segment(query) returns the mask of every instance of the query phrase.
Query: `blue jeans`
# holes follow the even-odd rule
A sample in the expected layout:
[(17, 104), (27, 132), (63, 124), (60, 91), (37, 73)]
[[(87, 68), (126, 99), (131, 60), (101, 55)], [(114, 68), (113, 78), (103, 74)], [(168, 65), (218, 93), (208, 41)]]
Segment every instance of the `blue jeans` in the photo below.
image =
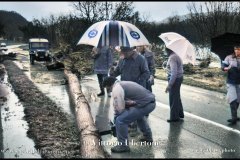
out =
[(126, 109), (118, 116), (116, 118), (115, 122), (117, 135), (118, 141), (123, 145), (128, 145), (128, 128), (129, 124), (135, 121), (137, 121), (137, 124), (139, 128), (143, 134), (145, 136), (148, 138), (152, 138), (152, 133), (150, 128), (145, 118), (145, 115), (149, 114), (151, 112), (155, 109), (156, 103), (154, 102), (152, 103), (150, 103), (143, 107), (142, 108), (130, 107)]

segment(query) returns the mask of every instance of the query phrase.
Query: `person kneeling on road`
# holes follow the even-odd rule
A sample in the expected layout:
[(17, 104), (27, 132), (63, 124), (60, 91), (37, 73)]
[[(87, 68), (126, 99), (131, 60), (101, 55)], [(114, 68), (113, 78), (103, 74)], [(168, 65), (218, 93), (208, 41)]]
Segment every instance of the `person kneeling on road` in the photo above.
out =
[(143, 87), (135, 82), (129, 81), (120, 81), (115, 78), (110, 76), (106, 78), (103, 82), (103, 87), (108, 89), (108, 90), (112, 91), (113, 105), (115, 113), (114, 114), (114, 121), (116, 129), (117, 138), (119, 142), (117, 146), (111, 148), (111, 152), (129, 152), (130, 150), (128, 140), (128, 125), (136, 120), (138, 126), (143, 134), (143, 136), (139, 139), (142, 141), (153, 142), (152, 136), (152, 132), (145, 118), (145, 116), (154, 110), (156, 105), (155, 100), (155, 95), (148, 90)]

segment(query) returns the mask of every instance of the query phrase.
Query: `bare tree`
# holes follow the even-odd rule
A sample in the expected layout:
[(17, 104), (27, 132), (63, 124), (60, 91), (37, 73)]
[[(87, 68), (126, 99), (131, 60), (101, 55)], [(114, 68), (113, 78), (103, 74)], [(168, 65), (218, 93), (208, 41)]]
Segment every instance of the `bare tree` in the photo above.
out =
[(42, 18), (42, 21), (41, 19), (42, 24), (46, 27), (47, 33), (48, 31), (49, 40), (51, 43), (52, 44), (56, 44), (57, 42), (56, 33), (57, 27), (56, 22), (57, 24), (57, 18), (52, 14), (48, 17), (50, 18)]
[(101, 4), (99, 2), (93, 1), (77, 1), (79, 2), (74, 2), (72, 3), (74, 8), (78, 11), (79, 11), (79, 18), (82, 18), (87, 20), (87, 22), (92, 23), (96, 22), (96, 20), (97, 22), (100, 14), (99, 9), (99, 8)]
[(114, 6), (115, 6), (114, 2), (110, 2), (107, 1), (103, 2), (97, 2), (100, 3), (99, 12), (100, 13), (102, 13), (99, 19), (102, 20), (110, 20), (114, 11)]
[(114, 20), (131, 21), (134, 17), (133, 18), (134, 14), (133, 9), (135, 8), (131, 5), (133, 5), (133, 2), (129, 1), (127, 2), (121, 1), (123, 2), (109, 2), (105, 1), (101, 2), (91, 1), (81, 1), (77, 2), (73, 2), (73, 6), (78, 12), (79, 19), (80, 18), (88, 19), (86, 20), (91, 24), (98, 21), (105, 20)]
[(114, 20), (129, 21), (133, 20), (134, 14), (133, 9), (134, 11), (134, 7), (132, 6), (133, 4), (133, 2), (129, 1), (123, 1), (119, 3), (116, 3), (115, 7), (115, 11), (112, 16), (113, 21)]
[(201, 41), (203, 45), (207, 45), (212, 37), (216, 36), (225, 32), (236, 32), (236, 27), (234, 27), (234, 18), (236, 21), (236, 16), (240, 14), (239, 13), (240, 2), (216, 2), (208, 1), (210, 2), (205, 2), (197, 7), (196, 3), (194, 2), (190, 3), (187, 7), (190, 12), (190, 22), (194, 25), (197, 30), (199, 35), (200, 35)]
[(179, 27), (180, 21), (180, 17), (177, 15), (173, 16), (168, 18), (168, 23), (169, 27), (170, 27), (174, 30), (175, 30)]
[[(142, 18), (139, 18), (142, 23), (149, 23), (149, 20), (151, 17), (150, 13), (144, 13), (142, 16)], [(140, 17), (139, 14), (139, 12), (134, 12), (137, 13), (138, 13), (138, 17)]]

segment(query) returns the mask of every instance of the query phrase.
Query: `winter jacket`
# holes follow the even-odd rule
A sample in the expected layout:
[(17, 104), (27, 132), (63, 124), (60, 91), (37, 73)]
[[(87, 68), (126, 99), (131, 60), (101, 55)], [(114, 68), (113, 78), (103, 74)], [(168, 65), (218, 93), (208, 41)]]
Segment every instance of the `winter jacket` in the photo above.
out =
[(97, 50), (97, 54), (93, 56), (94, 62), (94, 73), (97, 74), (108, 74), (108, 71), (111, 66), (112, 66), (113, 60), (112, 49), (106, 46), (105, 46), (101, 48), (98, 48)]
[(227, 83), (232, 84), (240, 84), (240, 59), (236, 59), (238, 58), (231, 56), (233, 55), (230, 55), (226, 57), (224, 61), (223, 61), (221, 65), (221, 68), (224, 72), (224, 68), (227, 67), (231, 66), (232, 67), (228, 70), (227, 75)]

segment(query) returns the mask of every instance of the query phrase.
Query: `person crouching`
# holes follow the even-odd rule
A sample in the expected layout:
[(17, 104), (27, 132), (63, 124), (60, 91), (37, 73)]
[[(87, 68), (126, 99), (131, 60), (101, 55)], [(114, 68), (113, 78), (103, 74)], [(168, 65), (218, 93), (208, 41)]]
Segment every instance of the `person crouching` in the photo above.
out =
[(145, 88), (135, 82), (129, 81), (120, 81), (115, 78), (110, 76), (104, 79), (103, 83), (103, 87), (108, 89), (108, 90), (112, 91), (113, 105), (115, 113), (114, 114), (114, 120), (116, 128), (116, 132), (118, 141), (118, 145), (111, 148), (111, 152), (129, 152), (130, 148), (128, 142), (128, 127), (131, 122), (137, 121), (137, 124), (143, 134), (142, 138), (139, 140), (149, 142), (153, 142), (151, 129), (146, 121), (145, 116), (154, 110), (156, 105), (155, 100), (155, 95)]

